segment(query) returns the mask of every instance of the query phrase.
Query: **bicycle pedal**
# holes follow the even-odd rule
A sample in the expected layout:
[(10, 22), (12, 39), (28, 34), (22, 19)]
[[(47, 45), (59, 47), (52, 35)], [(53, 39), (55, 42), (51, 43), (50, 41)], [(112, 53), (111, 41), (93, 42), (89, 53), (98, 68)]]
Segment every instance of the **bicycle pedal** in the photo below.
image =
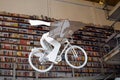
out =
[(57, 56), (56, 61), (59, 62), (62, 60), (61, 56)]

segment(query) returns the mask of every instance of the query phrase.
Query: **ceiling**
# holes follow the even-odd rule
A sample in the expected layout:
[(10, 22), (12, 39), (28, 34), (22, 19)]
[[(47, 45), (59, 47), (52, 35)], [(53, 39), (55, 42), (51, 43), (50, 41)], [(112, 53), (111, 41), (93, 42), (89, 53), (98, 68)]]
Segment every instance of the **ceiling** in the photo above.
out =
[(106, 4), (111, 6), (115, 6), (120, 0), (85, 0), (88, 1), (95, 2), (99, 3), (100, 1), (105, 2), (106, 2)]

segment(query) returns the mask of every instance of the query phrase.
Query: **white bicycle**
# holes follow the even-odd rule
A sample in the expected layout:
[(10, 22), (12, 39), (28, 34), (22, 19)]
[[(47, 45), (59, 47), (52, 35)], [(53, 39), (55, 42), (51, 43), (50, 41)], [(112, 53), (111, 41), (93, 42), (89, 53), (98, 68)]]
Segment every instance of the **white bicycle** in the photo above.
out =
[(49, 45), (47, 41), (43, 40), (46, 45), (47, 45), (47, 49), (43, 48), (33, 48), (30, 53), (29, 56), (29, 60), (28, 58), (30, 66), (35, 70), (39, 72), (46, 72), (52, 69), (53, 65), (55, 64), (59, 64), (62, 60), (63, 56), (62, 56), (64, 53), (65, 60), (69, 66), (73, 67), (71, 68), (75, 68), (77, 69), (82, 68), (86, 65), (87, 61), (87, 55), (84, 49), (79, 46), (75, 45), (71, 45), (68, 39), (66, 38), (64, 38), (62, 39), (60, 44), (64, 45), (63, 44), (65, 45), (59, 49), (59, 52), (51, 53), (51, 54), (49, 53), (53, 50), (53, 46)]

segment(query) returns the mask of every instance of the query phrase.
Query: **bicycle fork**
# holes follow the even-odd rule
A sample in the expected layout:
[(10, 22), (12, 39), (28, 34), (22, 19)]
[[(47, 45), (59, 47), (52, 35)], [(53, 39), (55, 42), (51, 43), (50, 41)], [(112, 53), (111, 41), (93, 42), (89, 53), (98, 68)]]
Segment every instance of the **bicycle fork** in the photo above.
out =
[(69, 45), (72, 49), (72, 52), (75, 58), (79, 57), (78, 56), (75, 50), (72, 46), (68, 40), (65, 41), (67, 44), (63, 50), (60, 55), (61, 56), (67, 48)]

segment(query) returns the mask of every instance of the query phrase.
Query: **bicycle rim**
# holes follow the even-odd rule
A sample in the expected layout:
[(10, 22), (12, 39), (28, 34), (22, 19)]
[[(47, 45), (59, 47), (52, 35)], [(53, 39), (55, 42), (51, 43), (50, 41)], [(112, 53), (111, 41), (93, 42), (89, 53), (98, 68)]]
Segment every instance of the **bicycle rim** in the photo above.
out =
[(72, 67), (73, 68), (81, 68), (85, 66), (87, 62), (87, 55), (85, 51), (85, 50), (78, 46), (74, 46), (76, 45), (70, 47), (66, 50), (65, 55), (65, 59), (68, 65)]
[[(35, 70), (39, 72), (46, 72), (50, 70), (51, 70), (52, 66), (53, 68), (53, 63), (48, 61), (47, 61), (43, 63), (41, 63), (39, 59), (40, 59), (41, 56), (38, 57), (37, 55), (36, 57), (34, 52), (30, 52), (28, 60), (31, 67)], [(43, 51), (45, 51), (41, 48), (38, 49)], [(43, 54), (45, 53), (41, 53), (39, 54)], [(37, 52), (37, 54), (38, 54), (38, 53)]]

